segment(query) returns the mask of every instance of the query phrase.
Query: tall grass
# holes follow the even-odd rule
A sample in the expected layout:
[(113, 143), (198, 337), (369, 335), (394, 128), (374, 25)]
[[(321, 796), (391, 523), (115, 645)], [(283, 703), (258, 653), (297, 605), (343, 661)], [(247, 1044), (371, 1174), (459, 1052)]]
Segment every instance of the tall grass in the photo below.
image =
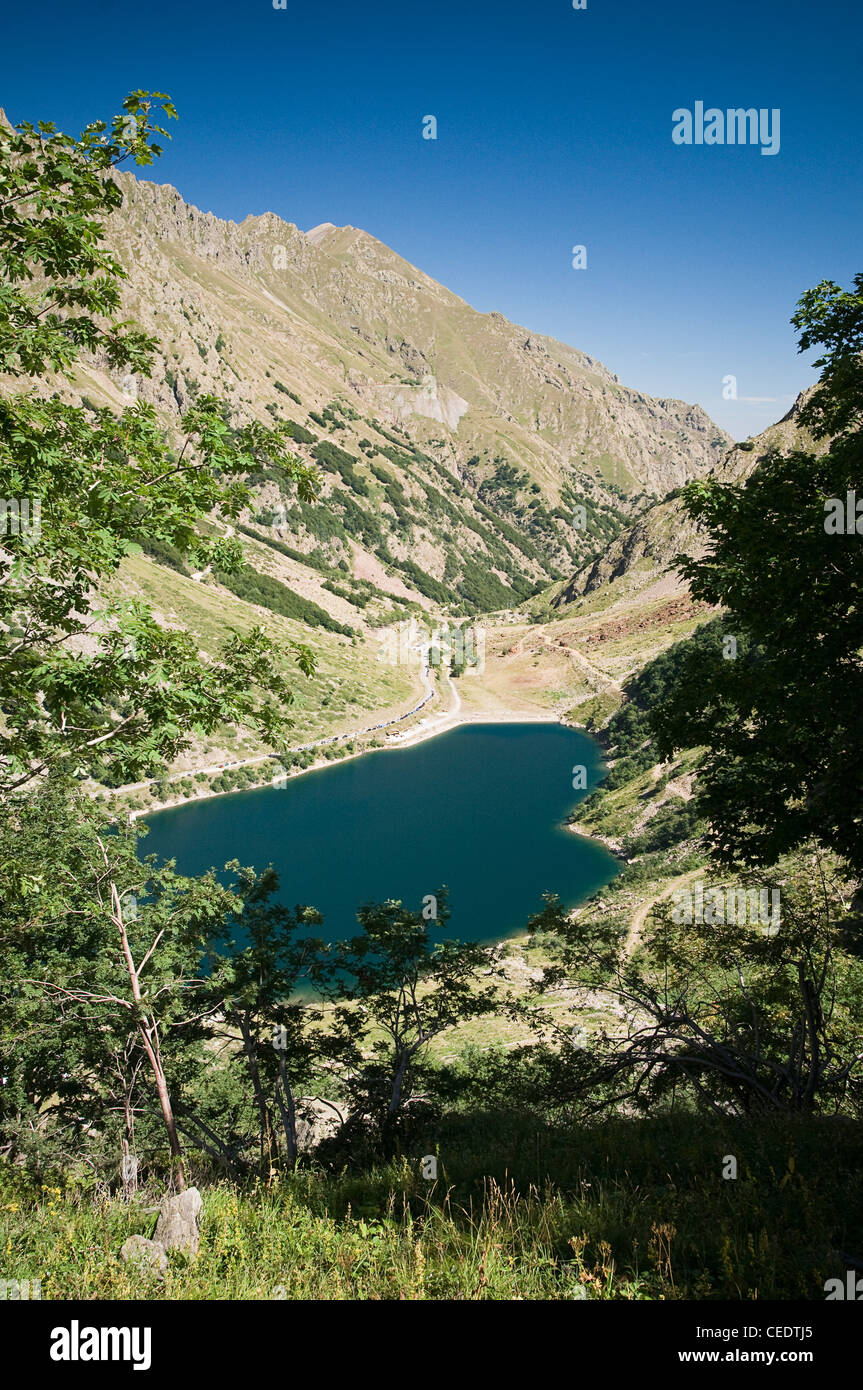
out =
[[(118, 1259), (119, 1247), (130, 1233), (152, 1234), (158, 1190), (139, 1193), (134, 1201), (81, 1185), (39, 1184), (7, 1165), (0, 1170), (0, 1242), (3, 1279), (41, 1279), (42, 1298), (281, 1299), (824, 1299), (824, 1279), (844, 1276), (847, 1252), (863, 1249), (863, 1200), (859, 1180), (863, 1147), (859, 1124), (822, 1118), (751, 1124), (678, 1115), (652, 1119), (617, 1119), (573, 1132), (543, 1126), (525, 1115), (456, 1116), (409, 1154), (365, 1171), (306, 1169), (240, 1188), (192, 1171), (205, 1199), (200, 1252), (194, 1261), (173, 1254), (163, 1281), (131, 1269)], [(438, 1180), (423, 1180), (419, 1158), (437, 1149)], [(737, 1179), (722, 1178), (728, 1155), (737, 1158)]]

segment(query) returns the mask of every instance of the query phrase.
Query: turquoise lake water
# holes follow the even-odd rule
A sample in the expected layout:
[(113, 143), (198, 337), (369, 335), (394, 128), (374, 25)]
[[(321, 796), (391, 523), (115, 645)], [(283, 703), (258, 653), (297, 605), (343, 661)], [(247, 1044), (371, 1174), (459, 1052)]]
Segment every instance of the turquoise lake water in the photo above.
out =
[(288, 904), (312, 904), (324, 914), (324, 926), (314, 932), (334, 941), (356, 933), (356, 907), (370, 900), (396, 898), (419, 911), (424, 897), (446, 883), (450, 894), (450, 936), (487, 942), (523, 929), (529, 916), (542, 908), (543, 891), (556, 892), (567, 907), (576, 905), (613, 878), (619, 866), (603, 846), (580, 838), (565, 828), (565, 819), (587, 792), (573, 791), (573, 767), (585, 766), (589, 791), (603, 774), (599, 748), (587, 736), (555, 724), (464, 725), (411, 748), (379, 751), (289, 780), (286, 786), (231, 794), (153, 814), (139, 851), (176, 859), (179, 871), (195, 875), (234, 858), (259, 870), (272, 862), (280, 876), (280, 898)]

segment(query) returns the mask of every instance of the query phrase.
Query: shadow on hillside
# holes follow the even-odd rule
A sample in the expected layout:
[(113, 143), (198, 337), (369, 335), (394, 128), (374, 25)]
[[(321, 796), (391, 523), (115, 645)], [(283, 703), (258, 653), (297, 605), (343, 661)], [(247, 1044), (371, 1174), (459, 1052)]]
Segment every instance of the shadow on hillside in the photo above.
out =
[[(680, 1114), (646, 1118), (615, 1118), (576, 1128), (554, 1126), (522, 1113), (490, 1111), (452, 1115), (429, 1126), (387, 1162), (359, 1164), (333, 1149), (328, 1173), (297, 1175), (296, 1198), (338, 1220), (412, 1220), (424, 1227), (439, 1220), (521, 1253), (531, 1241), (557, 1261), (572, 1261), (574, 1252), (583, 1266), (634, 1277), (650, 1269), (668, 1285), (663, 1296), (709, 1298), (824, 1298), (824, 1279), (843, 1276), (863, 1250), (863, 1125), (840, 1117), (787, 1117), (745, 1121)], [(437, 1160), (437, 1180), (422, 1178), (424, 1156)]]

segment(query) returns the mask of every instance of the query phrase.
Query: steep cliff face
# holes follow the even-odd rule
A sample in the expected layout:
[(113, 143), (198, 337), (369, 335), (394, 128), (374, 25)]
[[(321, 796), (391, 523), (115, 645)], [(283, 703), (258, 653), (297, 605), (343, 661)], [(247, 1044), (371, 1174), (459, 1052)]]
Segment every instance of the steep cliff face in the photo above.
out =
[[(658, 495), (713, 468), (731, 441), (698, 406), (653, 399), (624, 387), (612, 372), (586, 354), (509, 322), (500, 313), (482, 314), (362, 230), (323, 224), (306, 233), (268, 213), (233, 224), (189, 206), (175, 189), (118, 174), (125, 202), (109, 226), (108, 238), (127, 271), (124, 311), (160, 340), (153, 376), (128, 381), (96, 361), (80, 372), (77, 392), (95, 403), (123, 404), (137, 396), (155, 404), (170, 424), (204, 391), (226, 397), (238, 417), (290, 420), (298, 454), (318, 461), (325, 474), (324, 496), (333, 525), (314, 520), (274, 478), (260, 480), (259, 506), (247, 521), (265, 531), (279, 520), (278, 538), (323, 563), (357, 574), (377, 565), (416, 600), (474, 612), (514, 605), (594, 555)], [(586, 506), (587, 528), (572, 525), (576, 505)]]

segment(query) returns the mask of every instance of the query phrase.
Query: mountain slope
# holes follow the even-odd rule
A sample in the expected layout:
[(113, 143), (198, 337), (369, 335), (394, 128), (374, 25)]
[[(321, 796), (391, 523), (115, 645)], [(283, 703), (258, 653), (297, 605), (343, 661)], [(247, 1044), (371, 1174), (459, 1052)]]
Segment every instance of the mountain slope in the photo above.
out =
[[(641, 518), (615, 538), (601, 555), (581, 568), (550, 600), (552, 609), (561, 609), (589, 595), (606, 605), (636, 598), (642, 601), (682, 594), (687, 590), (683, 580), (673, 568), (674, 556), (683, 553), (696, 558), (704, 553), (705, 541), (697, 525), (688, 515), (680, 498), (673, 494), (650, 507)], [(709, 475), (726, 484), (741, 481), (753, 471), (760, 457), (773, 447), (786, 451), (796, 448), (817, 452), (827, 446), (822, 442), (816, 443), (799, 422), (799, 410), (812, 394), (811, 388), (799, 396), (786, 415), (753, 439), (734, 446)]]
[[(187, 205), (175, 189), (118, 175), (125, 202), (107, 227), (107, 240), (124, 267), (123, 312), (159, 341), (151, 377), (122, 377), (101, 360), (81, 361), (71, 388), (57, 390), (90, 406), (124, 407), (138, 398), (154, 405), (170, 433), (199, 395), (212, 392), (227, 400), (234, 420), (278, 420), (288, 426), (297, 453), (321, 469), (322, 498), (314, 507), (300, 501), (286, 476), (272, 468), (250, 478), (255, 501), (236, 526), (247, 564), (241, 576), (189, 573), (182, 557), (163, 545), (124, 564), (118, 581), (124, 597), (144, 596), (164, 620), (191, 630), (207, 652), (232, 628), (259, 622), (290, 641), (311, 633), (321, 664), (318, 678), (297, 681), (296, 744), (377, 724), (379, 711), (402, 717), (424, 693), (417, 671), (380, 665), (381, 630), (412, 615), (433, 626), (445, 617), (502, 613), (503, 627), (486, 624), (489, 647), (502, 681), (465, 681), (464, 704), (471, 713), (537, 709), (551, 717), (607, 683), (603, 672), (579, 652), (580, 625), (554, 633), (551, 680), (543, 669), (550, 656), (506, 629), (528, 602), (594, 557), (670, 488), (712, 471), (730, 441), (699, 407), (629, 391), (607, 368), (582, 352), (475, 309), (362, 230), (323, 224), (307, 233), (269, 213), (230, 223)], [(263, 750), (241, 730), (191, 750), (179, 770), (259, 755)], [(626, 632), (614, 663), (628, 665)], [(587, 526), (574, 526), (575, 507), (583, 507)], [(442, 685), (433, 707), (450, 700)]]
[[(127, 402), (135, 393), (157, 405), (171, 422), (203, 391), (223, 395), (241, 418), (290, 420), (299, 454), (318, 461), (325, 473), (325, 505), (315, 516), (273, 477), (260, 478), (259, 507), (247, 520), (262, 535), (312, 557), (312, 574), (325, 566), (360, 578), (374, 572), (376, 588), (420, 604), (469, 614), (516, 605), (599, 550), (657, 494), (710, 470), (730, 441), (699, 407), (652, 399), (623, 387), (610, 371), (583, 353), (509, 323), (500, 313), (482, 314), (361, 230), (323, 225), (306, 234), (269, 213), (229, 223), (187, 205), (175, 189), (118, 175), (125, 203), (110, 225), (110, 241), (128, 272), (124, 309), (164, 345), (151, 379), (125, 381), (96, 362), (79, 374), (78, 391), (96, 404)], [(364, 615), (350, 583), (347, 598), (325, 604), (341, 621), (382, 616), (384, 604)], [(573, 527), (574, 506), (585, 506), (587, 528)]]

